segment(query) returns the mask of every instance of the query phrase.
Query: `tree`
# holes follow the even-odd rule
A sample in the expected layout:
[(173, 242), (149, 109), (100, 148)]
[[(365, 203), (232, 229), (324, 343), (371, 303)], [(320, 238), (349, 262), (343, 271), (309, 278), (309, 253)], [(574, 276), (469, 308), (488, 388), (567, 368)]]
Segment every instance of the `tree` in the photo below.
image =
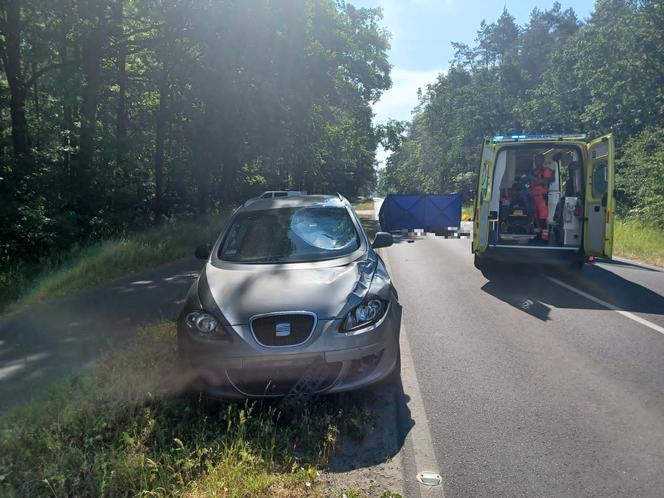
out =
[(349, 196), (371, 190), (375, 184), (374, 157), (379, 137), (372, 125), (371, 106), (389, 86), (388, 35), (380, 26), (380, 10), (359, 8), (333, 0), (87, 0), (5, 0), (0, 7), (0, 102), (8, 104), (0, 112), (0, 263), (19, 262), (38, 254), (49, 260), (77, 246), (142, 228), (171, 216), (189, 215), (229, 207), (262, 188), (296, 188), (316, 192), (341, 192)]
[(664, 128), (647, 128), (633, 137), (624, 145), (622, 157), (618, 164), (617, 184), (623, 190), (629, 215), (639, 216), (645, 222), (664, 228), (664, 177)]
[(658, 1), (599, 0), (588, 22), (582, 25), (571, 9), (563, 10), (557, 2), (548, 10), (534, 9), (525, 27), (518, 27), (506, 10), (495, 23), (481, 23), (475, 46), (454, 43), (455, 57), (449, 70), (424, 92), (405, 136), (399, 140), (381, 178), (383, 190), (400, 192), (433, 191), (440, 192), (459, 191), (469, 195), (479, 159), (479, 146), (484, 136), (499, 133), (522, 132), (538, 133), (583, 132), (595, 136), (612, 131), (617, 137), (618, 151), (624, 154), (620, 162), (620, 184), (623, 189), (624, 212), (647, 214), (649, 220), (659, 219), (661, 176), (657, 174), (662, 125), (664, 121), (664, 37), (661, 27), (664, 20), (664, 6)]
[(21, 0), (6, 0), (3, 4), (3, 9), (0, 15), (0, 29), (3, 36), (0, 42), (0, 58), (7, 78), (10, 94), (10, 107), (13, 153), (15, 158), (21, 158), (29, 152), (29, 138), (25, 107), (26, 94), (27, 88), (22, 61), (21, 49), (22, 33)]

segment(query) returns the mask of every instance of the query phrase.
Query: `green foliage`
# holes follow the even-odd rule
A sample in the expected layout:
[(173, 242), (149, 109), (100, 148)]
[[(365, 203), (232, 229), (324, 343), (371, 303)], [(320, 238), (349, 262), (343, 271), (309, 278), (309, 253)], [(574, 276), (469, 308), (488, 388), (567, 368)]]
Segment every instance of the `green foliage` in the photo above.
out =
[(624, 191), (626, 204), (631, 207), (628, 215), (635, 217), (651, 225), (664, 229), (664, 128), (648, 128), (629, 140), (623, 147), (623, 154), (618, 166), (618, 172), (617, 185)]
[(475, 47), (455, 43), (456, 54), (449, 70), (423, 93), (412, 122), (398, 130), (398, 138), (391, 138), (393, 152), (379, 178), (382, 192), (461, 192), (466, 202), (474, 195), (474, 174), (479, 163), (479, 146), (485, 136), (502, 133), (586, 132), (592, 137), (612, 131), (624, 156), (621, 161), (620, 186), (625, 189), (624, 200), (632, 213), (645, 216), (661, 226), (662, 214), (661, 130), (664, 119), (664, 38), (661, 27), (664, 22), (664, 4), (655, 1), (599, 0), (586, 25), (580, 23), (571, 8), (563, 11), (558, 3), (548, 10), (534, 9), (526, 26), (518, 26), (506, 11), (492, 24), (481, 23)]
[(617, 255), (650, 263), (664, 267), (664, 230), (650, 225), (649, 220), (641, 218), (630, 218), (623, 220), (618, 220), (615, 225), (614, 236), (614, 253)]
[(225, 209), (265, 189), (302, 189), (313, 193), (338, 191), (351, 198), (374, 189), (374, 153), (378, 138), (371, 123), (371, 106), (389, 86), (388, 35), (380, 26), (379, 9), (360, 9), (335, 0), (271, 1), (178, 0), (166, 3), (147, 0), (14, 0), (1, 4), (0, 73), (0, 262), (3, 269), (105, 239), (119, 237), (170, 217)]
[(321, 496), (316, 487), (317, 468), (326, 464), (340, 435), (357, 432), (355, 425), (363, 426), (371, 419), (363, 408), (357, 395), (349, 394), (304, 401), (295, 409), (283, 410), (279, 402), (208, 402), (202, 399), (186, 401), (177, 397), (179, 378), (173, 367), (177, 362), (174, 325), (162, 324), (146, 329), (126, 352), (104, 360), (89, 371), (51, 389), (48, 399), (17, 408), (0, 422), (0, 496), (186, 496), (198, 497), (291, 496)]
[(131, 234), (122, 238), (113, 239), (81, 248), (75, 248), (66, 253), (61, 254), (58, 260), (50, 263), (37, 265), (25, 263), (11, 266), (0, 272), (0, 306), (19, 297), (13, 308), (22, 307), (44, 299), (66, 294), (73, 291), (94, 286), (136, 271), (180, 258), (192, 255), (196, 246), (214, 241), (220, 232), (226, 215), (220, 214), (211, 215), (191, 219), (172, 220), (144, 232)]

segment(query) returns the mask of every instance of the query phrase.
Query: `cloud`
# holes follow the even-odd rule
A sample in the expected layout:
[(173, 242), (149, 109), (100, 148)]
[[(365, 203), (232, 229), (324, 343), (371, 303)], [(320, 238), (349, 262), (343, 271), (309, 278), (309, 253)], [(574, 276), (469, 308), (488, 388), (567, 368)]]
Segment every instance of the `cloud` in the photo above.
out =
[(374, 122), (381, 123), (387, 122), (388, 119), (405, 120), (409, 120), (411, 116), (411, 112), (418, 103), (417, 94), (418, 88), (425, 89), (427, 84), (431, 84), (435, 82), (439, 73), (443, 72), (443, 68), (439, 69), (423, 71), (414, 71), (397, 68), (393, 68), (391, 75), (393, 86), (387, 91), (383, 95), (379, 101), (372, 107), (375, 114)]
[[(391, 72), (392, 86), (373, 107), (375, 123), (384, 123), (391, 119), (409, 121), (414, 108), (418, 105), (417, 91), (420, 87), (423, 91), (428, 84), (434, 83), (440, 73), (445, 71), (447, 67), (437, 67), (425, 70), (410, 70), (398, 67), (394, 67)], [(415, 12), (421, 15), (433, 15), (441, 10), (453, 10), (459, 6), (459, 0), (381, 0), (375, 4), (382, 7), (384, 16), (383, 23), (388, 29), (392, 36), (391, 44), (395, 47), (407, 46), (411, 42), (409, 33), (411, 21)], [(391, 154), (379, 145), (376, 151), (376, 159), (380, 168), (384, 166), (387, 158)], [(373, 0), (361, 0), (362, 4), (374, 6)], [(411, 61), (411, 56), (407, 54), (406, 59)]]
[[(425, 89), (427, 84), (433, 84), (443, 69), (423, 71), (415, 71), (393, 68), (391, 74), (393, 85), (373, 107), (375, 123), (385, 123), (390, 119), (410, 121), (412, 112), (419, 102), (417, 96), (417, 88)], [(387, 158), (391, 154), (379, 145), (376, 151), (376, 158), (379, 168), (383, 167)]]

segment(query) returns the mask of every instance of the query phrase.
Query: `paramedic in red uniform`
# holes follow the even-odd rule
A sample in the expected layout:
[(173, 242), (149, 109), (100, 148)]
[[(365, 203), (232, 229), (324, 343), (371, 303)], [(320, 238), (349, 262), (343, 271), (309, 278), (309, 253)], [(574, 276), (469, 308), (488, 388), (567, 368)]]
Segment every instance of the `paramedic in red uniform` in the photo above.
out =
[(531, 173), (530, 182), (530, 191), (535, 209), (535, 226), (542, 229), (541, 236), (542, 240), (548, 240), (547, 220), (549, 215), (548, 206), (546, 196), (549, 190), (549, 185), (553, 180), (553, 170), (544, 165), (545, 157), (541, 154), (534, 155), (534, 165)]

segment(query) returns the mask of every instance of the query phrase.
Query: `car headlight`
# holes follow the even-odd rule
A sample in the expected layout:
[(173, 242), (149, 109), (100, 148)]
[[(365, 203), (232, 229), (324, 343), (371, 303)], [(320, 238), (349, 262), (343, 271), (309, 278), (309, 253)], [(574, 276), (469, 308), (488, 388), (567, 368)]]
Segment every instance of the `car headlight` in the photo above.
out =
[(358, 305), (347, 314), (341, 327), (341, 332), (347, 332), (367, 327), (379, 321), (384, 315), (387, 310), (388, 302), (375, 296), (367, 296), (362, 303)]
[(202, 335), (211, 335), (221, 331), (220, 323), (215, 317), (210, 314), (203, 311), (196, 311), (186, 314), (186, 324), (191, 328), (195, 330)]

